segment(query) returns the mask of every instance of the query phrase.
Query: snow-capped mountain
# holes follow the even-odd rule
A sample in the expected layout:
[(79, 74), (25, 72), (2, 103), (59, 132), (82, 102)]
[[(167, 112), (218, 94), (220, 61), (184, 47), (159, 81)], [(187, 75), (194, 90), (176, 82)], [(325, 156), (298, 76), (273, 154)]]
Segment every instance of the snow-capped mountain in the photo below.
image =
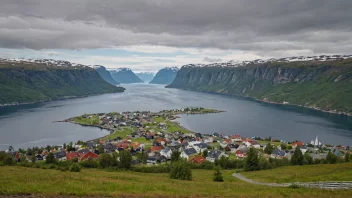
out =
[(137, 76), (136, 75), (131, 69), (127, 68), (119, 68), (115, 69), (111, 69), (107, 70), (111, 73), (111, 75), (116, 82), (123, 83), (143, 83), (143, 80), (142, 80)]
[(157, 73), (153, 79), (150, 83), (153, 84), (169, 84), (173, 81), (176, 76), (179, 69), (180, 68), (174, 67), (165, 67), (157, 72)]

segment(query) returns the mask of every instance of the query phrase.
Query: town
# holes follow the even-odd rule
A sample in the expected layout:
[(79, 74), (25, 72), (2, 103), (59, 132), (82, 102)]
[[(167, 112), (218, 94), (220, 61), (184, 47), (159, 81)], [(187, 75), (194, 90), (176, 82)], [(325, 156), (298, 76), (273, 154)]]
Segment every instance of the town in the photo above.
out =
[(269, 159), (280, 159), (291, 160), (296, 148), (298, 148), (306, 158), (307, 164), (332, 163), (328, 161), (333, 155), (332, 161), (344, 160), (345, 157), (349, 158), (349, 154), (350, 146), (333, 145), (319, 143), (318, 136), (312, 142), (306, 143), (297, 140), (289, 142), (290, 141), (276, 140), (271, 138), (249, 137), (243, 137), (239, 134), (225, 135), (217, 133), (211, 134), (203, 134), (190, 131), (184, 128), (175, 121), (180, 114), (196, 114), (221, 113), (222, 111), (212, 109), (198, 108), (187, 108), (183, 109), (166, 110), (155, 113), (147, 111), (125, 112), (119, 113), (115, 112), (109, 113), (89, 114), (67, 119), (62, 122), (69, 122), (86, 126), (98, 127), (110, 131), (109, 135), (89, 141), (80, 141), (73, 143), (54, 146), (48, 146), (45, 148), (36, 148), (20, 149), (16, 151), (12, 146), (6, 152), (12, 156), (15, 161), (25, 160), (30, 161), (37, 161), (44, 160), (51, 152), (57, 161), (74, 160), (83, 161), (89, 159), (98, 159), (101, 154), (109, 154), (118, 153), (122, 151), (128, 151), (132, 157), (132, 165), (139, 165), (143, 164), (152, 165), (166, 163), (171, 160), (172, 153), (176, 151), (180, 153), (180, 157), (186, 159), (189, 163), (200, 164), (205, 162), (216, 163), (222, 158), (233, 160), (242, 160), (247, 157), (247, 154), (250, 148), (254, 148), (262, 158)]

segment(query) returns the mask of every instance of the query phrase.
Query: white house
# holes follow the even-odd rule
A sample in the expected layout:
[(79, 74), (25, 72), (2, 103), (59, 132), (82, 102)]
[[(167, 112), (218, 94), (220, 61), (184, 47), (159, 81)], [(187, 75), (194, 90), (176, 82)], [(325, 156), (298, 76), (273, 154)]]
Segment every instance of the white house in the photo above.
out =
[(182, 152), (180, 156), (183, 158), (187, 158), (185, 159), (189, 160), (189, 157), (195, 154), (197, 154), (196, 150), (193, 148), (189, 148), (187, 149), (186, 149)]
[(169, 148), (167, 147), (165, 148), (160, 151), (160, 155), (164, 156), (168, 159), (171, 159), (172, 150)]
[(200, 143), (198, 144), (194, 144), (193, 147), (197, 152), (198, 153), (205, 151), (203, 150), (207, 150), (207, 148), (208, 144), (204, 143)]
[(216, 159), (220, 159), (223, 156), (228, 157), (228, 155), (227, 155), (222, 151), (217, 150), (213, 150), (209, 152), (208, 153), (208, 157), (207, 155), (206, 160), (210, 161), (211, 162), (215, 162)]

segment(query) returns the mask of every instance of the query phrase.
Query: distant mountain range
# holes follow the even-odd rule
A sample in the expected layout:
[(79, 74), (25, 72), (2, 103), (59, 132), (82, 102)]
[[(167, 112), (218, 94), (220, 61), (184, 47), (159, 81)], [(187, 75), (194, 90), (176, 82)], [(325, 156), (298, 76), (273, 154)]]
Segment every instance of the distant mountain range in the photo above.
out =
[(116, 81), (112, 78), (112, 77), (110, 72), (106, 70), (106, 68), (104, 66), (96, 65), (92, 67), (99, 73), (99, 74), (104, 80), (110, 84), (114, 85), (118, 85), (120, 83)]
[(176, 76), (177, 73), (179, 69), (176, 67), (167, 67), (158, 71), (154, 78), (153, 79), (150, 83), (153, 84), (168, 84), (172, 83), (172, 82)]
[(154, 72), (138, 72), (140, 73), (135, 73), (140, 79), (147, 83), (148, 83), (154, 78), (155, 74)]
[(67, 61), (63, 61), (48, 59), (29, 60), (19, 59), (6, 59), (0, 58), (0, 105), (9, 105), (25, 103), (29, 103), (61, 99), (87, 96), (107, 93), (124, 92), (124, 88), (111, 85), (102, 79), (98, 72), (87, 66), (79, 64), (74, 64)]
[(127, 68), (121, 68), (117, 69), (110, 69), (109, 72), (110, 72), (112, 77), (116, 82), (121, 83), (127, 84), (128, 83), (143, 83), (144, 81), (139, 78), (131, 69)]
[(296, 57), (292, 57), (277, 59), (246, 61), (237, 62), (233, 61), (222, 63), (215, 63), (206, 65), (202, 64), (191, 64), (183, 66), (178, 72), (176, 77), (172, 83), (166, 87), (226, 94), (244, 96), (267, 102), (285, 104), (292, 104), (335, 113), (340, 113), (352, 115), (352, 55), (320, 55), (322, 56)]

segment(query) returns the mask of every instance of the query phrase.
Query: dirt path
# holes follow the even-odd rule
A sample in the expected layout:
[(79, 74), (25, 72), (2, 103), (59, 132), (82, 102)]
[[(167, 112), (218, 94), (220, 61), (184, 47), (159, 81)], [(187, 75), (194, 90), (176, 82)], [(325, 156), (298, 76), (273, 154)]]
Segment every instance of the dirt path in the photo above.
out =
[(303, 187), (312, 188), (331, 189), (343, 189), (352, 190), (352, 182), (350, 181), (334, 181), (314, 182), (303, 182), (283, 183), (270, 183), (257, 181), (250, 179), (249, 179), (238, 173), (234, 173), (233, 176), (243, 181), (253, 184), (266, 186), (275, 187), (288, 187), (291, 185), (297, 185)]

